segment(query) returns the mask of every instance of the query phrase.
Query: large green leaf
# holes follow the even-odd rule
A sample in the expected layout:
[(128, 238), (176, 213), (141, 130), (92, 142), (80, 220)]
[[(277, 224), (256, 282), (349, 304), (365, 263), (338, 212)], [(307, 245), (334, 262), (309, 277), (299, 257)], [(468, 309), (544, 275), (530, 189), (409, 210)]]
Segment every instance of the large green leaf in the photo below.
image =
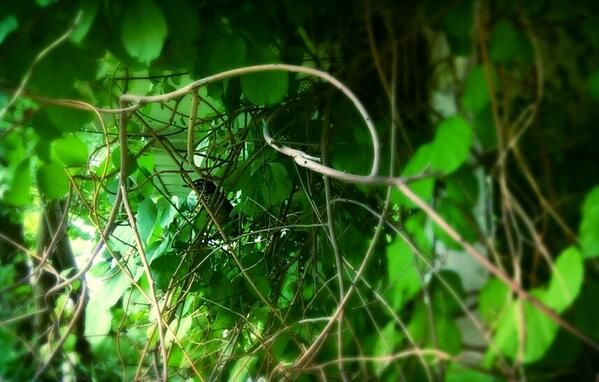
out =
[(258, 360), (258, 357), (254, 356), (245, 356), (238, 359), (232, 367), (229, 374), (228, 382), (232, 382), (251, 381), (253, 376), (252, 370), (254, 366)]
[(30, 200), (31, 196), (30, 192), (31, 182), (32, 184), (31, 176), (30, 163), (29, 159), (24, 159), (15, 167), (11, 184), (9, 190), (3, 195), (3, 200), (6, 204), (16, 206), (25, 206)]
[(275, 162), (270, 162), (253, 170), (251, 174), (245, 174), (244, 178), (239, 181), (243, 183), (242, 194), (242, 202), (240, 207), (243, 212), (249, 215), (254, 215), (260, 213), (274, 205), (283, 202), (288, 197), (292, 187), (287, 171), (281, 163)]
[(69, 37), (75, 43), (81, 43), (88, 33), (96, 17), (98, 10), (99, 5), (97, 0), (84, 0), (81, 4), (81, 19), (75, 27)]
[(543, 297), (543, 301), (550, 307), (559, 312), (564, 311), (574, 300), (578, 295), (582, 285), (584, 274), (584, 268), (583, 257), (579, 250), (574, 247), (570, 247), (562, 252), (557, 259), (554, 264), (552, 276), (548, 288)]
[(502, 19), (496, 23), (492, 30), (489, 51), (489, 55), (491, 60), (496, 63), (502, 63), (507, 64), (517, 61), (531, 62), (532, 57), (532, 47), (524, 35), (519, 31), (515, 27), (511, 21), (506, 19)]
[(14, 31), (18, 28), (18, 21), (16, 17), (14, 15), (10, 14), (11, 15), (7, 15), (1, 19), (0, 20), (0, 44), (2, 44), (7, 35)]
[(85, 166), (87, 164), (88, 154), (87, 145), (78, 138), (74, 136), (67, 136), (53, 142), (53, 148), (56, 158), (66, 166), (71, 167)]
[[(424, 144), (420, 146), (402, 171), (400, 176), (404, 177), (422, 175), (425, 171), (430, 169), (432, 160), (432, 144)], [(435, 179), (429, 177), (415, 181), (409, 183), (408, 187), (417, 195), (422, 199), (426, 201), (432, 196)], [(405, 206), (409, 208), (413, 208), (417, 206), (397, 189), (395, 187), (392, 191), (391, 200), (396, 204)]]
[(582, 207), (582, 220), (579, 229), (580, 241), (583, 253), (585, 258), (595, 257), (599, 256), (599, 185), (589, 192), (586, 197)]
[[(279, 103), (287, 95), (289, 84), (289, 73), (280, 71), (268, 71), (244, 75), (241, 78), (241, 88), (246, 98), (252, 103), (259, 106), (269, 106)], [(251, 62), (258, 64), (274, 63), (278, 61), (276, 54), (270, 50), (264, 49), (259, 49), (254, 51), (251, 58)]]
[[(506, 307), (506, 311), (499, 320), (498, 329), (494, 337), (494, 342), (497, 348), (505, 355), (515, 360), (519, 352), (520, 322), (524, 323), (525, 336), (523, 345), (524, 351), (523, 362), (530, 363), (539, 360), (549, 348), (555, 337), (559, 327), (551, 320), (528, 302), (523, 302), (520, 300), (515, 300)], [(487, 362), (494, 358), (493, 348), (487, 355)], [(543, 292), (539, 290), (531, 291), (531, 294), (538, 296)], [(523, 308), (519, 304), (524, 304)]]
[[(498, 328), (493, 340), (502, 353), (513, 359), (517, 357), (519, 350), (520, 322), (524, 322), (525, 337), (524, 350), (524, 363), (531, 363), (540, 359), (547, 351), (555, 339), (559, 328), (557, 324), (531, 304), (520, 300), (514, 300), (508, 304), (499, 319)], [(573, 247), (562, 252), (554, 264), (554, 270), (547, 289), (538, 288), (528, 292), (559, 313), (562, 313), (574, 300), (579, 294), (583, 279), (583, 268), (582, 255)], [(486, 358), (488, 362), (494, 359), (494, 350), (491, 348)]]
[(416, 261), (416, 256), (410, 247), (401, 237), (397, 237), (392, 243), (387, 246), (387, 271), (390, 288), (387, 293), (388, 299), (395, 310), (400, 310), (403, 305), (417, 294), (422, 288), (421, 276)]
[[(131, 279), (117, 268), (111, 268), (106, 262), (101, 262), (94, 266), (90, 271), (89, 278), (91, 275), (95, 282), (90, 283), (92, 290), (89, 301), (86, 306), (85, 335), (89, 337), (93, 342), (97, 342), (110, 331), (112, 318), (111, 308), (120, 300), (123, 295), (131, 286)], [(137, 270), (129, 268), (135, 275), (136, 281), (143, 271), (140, 266)]]
[(157, 222), (157, 210), (155, 204), (151, 198), (146, 198), (143, 202), (139, 204), (137, 211), (136, 217), (136, 221), (139, 234), (143, 243), (147, 243), (151, 237), (151, 235)]
[(468, 122), (460, 117), (454, 116), (443, 121), (438, 127), (432, 144), (431, 161), (432, 169), (442, 172), (444, 174), (448, 174), (459, 168), (469, 157), (472, 140), (472, 128)]
[(83, 129), (84, 125), (89, 122), (94, 117), (90, 112), (60, 107), (51, 106), (46, 109), (48, 119), (54, 128), (64, 133), (73, 132)]
[(239, 36), (226, 34), (211, 40), (209, 44), (204, 58), (202, 64), (206, 69), (206, 74), (213, 74), (231, 69), (242, 67), (246, 63), (247, 57), (247, 47), (245, 41)]
[[(382, 333), (376, 337), (373, 346), (375, 356), (384, 357), (394, 352), (397, 346), (405, 338), (403, 332), (397, 330), (395, 321), (389, 321), (381, 331)], [(375, 372), (380, 379), (382, 373), (393, 363), (391, 362), (381, 362), (375, 364)]]
[(490, 326), (495, 326), (497, 320), (502, 314), (510, 300), (510, 291), (508, 286), (500, 280), (496, 278), (491, 278), (480, 291), (478, 308), (482, 319)]
[(59, 199), (65, 196), (69, 189), (69, 182), (67, 176), (66, 176), (64, 167), (60, 164), (56, 162), (50, 162), (39, 167), (37, 171), (37, 184), (40, 191), (43, 194), (49, 199)]
[(446, 372), (445, 379), (446, 382), (493, 382), (501, 380), (496, 378), (489, 374), (485, 374), (479, 370), (467, 368), (468, 367), (464, 366), (457, 362), (452, 362)]
[(462, 2), (452, 4), (448, 8), (444, 15), (443, 22), (444, 29), (446, 33), (448, 43), (451, 49), (451, 51), (457, 55), (469, 55), (472, 49), (472, 29), (474, 21), (474, 11), (472, 1), (460, 1)]
[[(474, 220), (470, 211), (463, 208), (460, 204), (448, 197), (444, 197), (440, 202), (437, 211), (445, 221), (457, 231), (465, 241), (472, 243), (477, 239), (477, 233)], [(460, 249), (461, 245), (452, 238), (438, 225), (434, 223), (433, 228), (435, 235), (451, 248), (456, 249)]]
[(163, 47), (164, 42), (168, 32), (166, 20), (161, 9), (151, 0), (132, 0), (125, 9), (125, 13), (122, 23), (122, 32), (121, 36), (124, 47), (129, 54), (143, 63), (148, 64), (159, 56)]
[(431, 346), (435, 345), (441, 350), (449, 354), (456, 355), (460, 353), (462, 349), (462, 336), (459, 328), (457, 325), (456, 321), (451, 318), (443, 317), (436, 317), (435, 322), (435, 327), (436, 343), (432, 341)]
[(595, 102), (599, 101), (599, 70), (595, 70), (587, 79), (587, 88), (589, 93), (591, 97)]
[(281, 163), (273, 162), (267, 165), (264, 172), (266, 189), (268, 196), (265, 198), (272, 204), (277, 204), (287, 199), (291, 191), (292, 187), (287, 171)]
[(481, 64), (471, 70), (466, 79), (464, 91), (461, 101), (464, 110), (473, 114), (477, 114), (485, 109), (486, 106), (490, 104), (490, 96), (484, 68)]
[(276, 104), (283, 100), (287, 93), (288, 89), (289, 75), (285, 72), (266, 72), (244, 75), (241, 79), (241, 87), (246, 98), (255, 105), (262, 106), (268, 106)]

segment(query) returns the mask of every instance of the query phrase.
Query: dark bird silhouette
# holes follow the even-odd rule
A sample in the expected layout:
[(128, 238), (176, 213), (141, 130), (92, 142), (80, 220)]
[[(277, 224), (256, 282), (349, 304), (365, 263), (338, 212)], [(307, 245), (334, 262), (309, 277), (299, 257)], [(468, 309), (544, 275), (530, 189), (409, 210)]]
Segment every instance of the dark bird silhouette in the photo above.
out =
[[(222, 190), (213, 182), (209, 180), (201, 178), (193, 181), (193, 188), (198, 196), (210, 210), (213, 214), (219, 225), (223, 227), (231, 221), (231, 215), (233, 207)], [(235, 232), (235, 224), (232, 224)]]

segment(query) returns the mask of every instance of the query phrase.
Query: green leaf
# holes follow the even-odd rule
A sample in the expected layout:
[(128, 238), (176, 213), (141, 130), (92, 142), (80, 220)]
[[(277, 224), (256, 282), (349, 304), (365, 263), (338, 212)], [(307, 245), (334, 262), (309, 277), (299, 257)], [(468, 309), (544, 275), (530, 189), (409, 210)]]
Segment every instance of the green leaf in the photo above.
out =
[(208, 75), (213, 74), (232, 69), (241, 67), (245, 65), (247, 60), (247, 47), (245, 42), (241, 37), (234, 35), (224, 35), (213, 39), (211, 39), (207, 49), (204, 61), (205, 71)]
[(597, 296), (599, 296), (599, 280), (595, 280), (590, 277), (585, 283), (585, 285), (576, 301), (574, 310), (575, 316), (575, 326), (584, 333), (596, 341), (599, 341), (599, 320), (597, 320), (596, 314), (597, 310), (596, 305)]
[(36, 4), (39, 6), (43, 8), (48, 7), (48, 6), (57, 2), (59, 1), (57, 0), (35, 0)]
[[(91, 269), (90, 274), (94, 280), (92, 284), (92, 292), (90, 295), (90, 299), (86, 306), (85, 335), (90, 337), (91, 341), (97, 341), (110, 332), (112, 317), (111, 308), (120, 300), (123, 295), (131, 286), (131, 279), (117, 268), (109, 268), (106, 263), (99, 263)], [(135, 275), (134, 278), (137, 280), (143, 271), (140, 267), (137, 271), (130, 269)]]
[[(508, 304), (505, 311), (501, 316), (494, 339), (495, 343), (502, 353), (515, 360), (518, 352), (519, 324), (523, 319), (525, 326), (524, 363), (531, 363), (540, 360), (551, 346), (558, 332), (559, 326), (530, 303), (516, 300)], [(584, 275), (582, 256), (579, 251), (572, 247), (562, 252), (554, 264), (554, 271), (547, 289), (536, 289), (529, 292), (558, 313), (562, 313), (574, 300), (580, 292)], [(487, 355), (487, 361), (493, 360), (494, 355), (492, 348)], [(521, 308), (520, 304), (524, 304), (522, 317), (518, 314)]]
[(466, 79), (463, 97), (462, 95), (461, 102), (464, 110), (473, 114), (477, 114), (485, 109), (486, 106), (490, 104), (490, 96), (484, 68), (481, 64), (471, 70)]
[(578, 295), (582, 285), (584, 274), (584, 270), (583, 257), (579, 250), (574, 247), (570, 247), (562, 252), (557, 259), (554, 264), (552, 276), (547, 290), (542, 299), (548, 306), (559, 312), (563, 312), (574, 300)]
[(151, 198), (146, 198), (143, 202), (139, 204), (136, 216), (136, 220), (140, 237), (141, 237), (142, 242), (147, 243), (151, 237), (153, 231), (157, 221), (157, 210), (155, 204)]
[(509, 64), (515, 61), (519, 61), (530, 62), (532, 58), (532, 47), (524, 35), (516, 29), (511, 21), (506, 19), (502, 19), (496, 23), (492, 31), (490, 40), (489, 55), (492, 62), (497, 63)]
[(64, 197), (67, 193), (69, 189), (69, 182), (63, 166), (56, 162), (50, 162), (39, 167), (37, 171), (37, 184), (40, 191), (43, 194), (49, 199), (59, 199)]
[(254, 366), (258, 360), (258, 357), (254, 356), (245, 356), (238, 359), (232, 367), (229, 376), (228, 381), (231, 382), (252, 381), (252, 370)]
[(241, 87), (246, 98), (252, 103), (258, 106), (270, 106), (279, 103), (287, 95), (289, 78), (288, 73), (284, 72), (266, 72), (262, 73), (258, 73), (245, 75), (241, 78)]
[(81, 5), (81, 10), (82, 14), (78, 24), (75, 27), (69, 37), (73, 42), (78, 44), (85, 38), (89, 31), (96, 17), (98, 9), (98, 0), (84, 0)]
[(286, 169), (281, 163), (275, 162), (270, 162), (265, 169), (265, 181), (264, 183), (268, 196), (264, 198), (272, 205), (280, 203), (287, 199), (292, 188), (292, 185)]
[(194, 321), (194, 317), (192, 315), (188, 315), (181, 319), (176, 318), (171, 322), (169, 326), (171, 330), (167, 331), (165, 338), (166, 343), (170, 346), (175, 337), (180, 340), (184, 338), (191, 328)]
[(406, 242), (401, 237), (397, 237), (392, 243), (387, 246), (386, 254), (387, 258), (387, 272), (390, 288), (388, 292), (388, 297), (393, 308), (399, 311), (404, 304), (415, 296), (422, 289), (421, 278), (416, 261), (416, 256)]
[(470, 369), (464, 366), (457, 362), (452, 362), (446, 372), (445, 381), (448, 382), (494, 382), (499, 380), (490, 375), (485, 374), (480, 371), (474, 369)]
[(164, 255), (157, 258), (153, 259), (151, 266), (151, 272), (157, 287), (160, 289), (166, 289), (175, 276), (175, 272), (179, 269), (177, 273), (179, 275), (185, 274), (187, 271), (183, 267), (179, 268), (180, 263), (182, 259), (180, 256), (170, 255)]
[(587, 80), (587, 88), (589, 93), (591, 97), (594, 101), (599, 101), (599, 70), (597, 70), (590, 75)]
[[(498, 329), (494, 337), (494, 341), (498, 349), (505, 355), (512, 359), (517, 357), (519, 345), (519, 322), (524, 321), (525, 338), (524, 349), (524, 363), (531, 363), (540, 359), (550, 347), (557, 334), (559, 326), (529, 303), (516, 300), (509, 304), (504, 315), (501, 318), (498, 325)], [(494, 357), (493, 348), (486, 355), (488, 361)], [(534, 290), (530, 292), (537, 297), (543, 292), (539, 290)], [(521, 309), (520, 304), (524, 304), (522, 314), (518, 313)]]
[(469, 55), (472, 49), (472, 29), (474, 21), (473, 6), (472, 1), (461, 1), (461, 2), (453, 4), (449, 8), (444, 17), (443, 22), (444, 29), (447, 37), (447, 40), (452, 52), (458, 55)]
[(437, 337), (436, 346), (441, 350), (453, 355), (456, 355), (460, 353), (462, 349), (462, 338), (460, 330), (455, 320), (444, 317), (438, 317), (435, 321), (435, 332)]
[[(244, 75), (241, 78), (241, 88), (246, 98), (252, 103), (259, 106), (270, 106), (279, 103), (287, 95), (289, 84), (289, 73), (280, 71), (268, 71)], [(259, 64), (274, 63), (278, 61), (276, 54), (273, 51), (265, 49), (259, 49), (252, 52), (253, 57), (250, 57), (250, 63)]]
[[(398, 345), (404, 338), (403, 332), (396, 330), (396, 322), (392, 321), (386, 324), (382, 331), (381, 335), (377, 336), (373, 346), (375, 356), (383, 357), (393, 353)], [(390, 362), (377, 362), (374, 367), (377, 376), (379, 379), (387, 367), (393, 363), (389, 361)]]
[(484, 109), (476, 114), (473, 122), (474, 126), (474, 130), (477, 140), (483, 150), (490, 150), (496, 147), (496, 143), (497, 137), (495, 123), (491, 106), (489, 103)]
[(580, 243), (585, 258), (590, 258), (599, 256), (599, 186), (597, 186), (588, 193), (582, 207), (582, 218), (579, 229)]
[(154, 1), (150, 0), (143, 1), (139, 0), (133, 0), (125, 10), (125, 15), (123, 19), (121, 38), (126, 51), (133, 57), (137, 59), (143, 63), (148, 64), (159, 56), (162, 50), (165, 39), (167, 35), (167, 25), (166, 20), (161, 10)]
[(86, 123), (90, 122), (93, 116), (90, 112), (62, 107), (51, 106), (46, 109), (48, 119), (55, 128), (63, 133), (74, 132), (82, 129)]
[(31, 197), (30, 190), (32, 180), (31, 179), (30, 163), (28, 159), (23, 159), (15, 168), (11, 184), (9, 190), (3, 195), (3, 200), (6, 204), (16, 206), (24, 206), (29, 202)]
[[(431, 165), (432, 144), (424, 144), (420, 146), (402, 171), (400, 176), (405, 177), (419, 175), (430, 169)], [(432, 195), (435, 181), (433, 178), (425, 178), (414, 182), (410, 182), (408, 186), (412, 191), (422, 199), (426, 201), (429, 200)], [(393, 203), (415, 209), (416, 205), (406, 197), (396, 187), (392, 191), (391, 199)]]
[(432, 144), (431, 163), (434, 170), (440, 171), (444, 174), (448, 174), (459, 168), (469, 157), (472, 140), (472, 129), (469, 123), (461, 117), (454, 116), (447, 119), (440, 124), (438, 128)]
[(90, 298), (90, 299), (86, 306), (85, 325), (85, 336), (91, 339), (92, 342), (99, 341), (110, 332), (112, 320), (112, 314), (110, 309), (111, 308), (102, 303), (101, 297), (94, 297), (96, 296)]
[(504, 311), (510, 300), (510, 291), (508, 286), (500, 280), (496, 278), (491, 278), (485, 285), (480, 292), (479, 297), (479, 304), (478, 306), (481, 317), (489, 326), (494, 326), (497, 321)]
[[(133, 174), (138, 168), (136, 156), (132, 152), (128, 151), (127, 154), (127, 175), (129, 176)], [(113, 150), (111, 157), (111, 161), (116, 169), (121, 169), (120, 157), (121, 159), (121, 151), (118, 147)]]
[[(477, 240), (477, 233), (474, 220), (470, 211), (461, 206), (454, 200), (448, 197), (441, 198), (441, 200), (437, 208), (438, 213), (446, 221), (458, 232), (465, 241), (472, 243)], [(460, 249), (461, 245), (452, 238), (438, 225), (434, 223), (433, 228), (435, 235), (445, 243), (449, 247), (455, 249)]]
[(74, 136), (67, 136), (53, 142), (53, 148), (56, 158), (67, 167), (75, 167), (84, 166), (87, 164), (88, 154), (87, 145), (78, 138)]
[(16, 17), (14, 15), (10, 14), (1, 19), (0, 20), (0, 45), (2, 44), (6, 37), (7, 36), (18, 28), (18, 21)]

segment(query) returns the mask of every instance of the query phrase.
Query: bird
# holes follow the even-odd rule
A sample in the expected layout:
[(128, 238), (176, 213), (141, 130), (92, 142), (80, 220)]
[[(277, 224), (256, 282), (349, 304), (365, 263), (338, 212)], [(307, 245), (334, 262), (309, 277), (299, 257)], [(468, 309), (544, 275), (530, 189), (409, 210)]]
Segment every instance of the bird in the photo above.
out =
[[(188, 187), (193, 188), (197, 195), (202, 200), (203, 204), (207, 206), (221, 228), (231, 222), (231, 215), (234, 208), (222, 190), (213, 182), (207, 179), (200, 178), (193, 181), (193, 186), (185, 186)], [(233, 227), (234, 231), (236, 227), (233, 223)]]

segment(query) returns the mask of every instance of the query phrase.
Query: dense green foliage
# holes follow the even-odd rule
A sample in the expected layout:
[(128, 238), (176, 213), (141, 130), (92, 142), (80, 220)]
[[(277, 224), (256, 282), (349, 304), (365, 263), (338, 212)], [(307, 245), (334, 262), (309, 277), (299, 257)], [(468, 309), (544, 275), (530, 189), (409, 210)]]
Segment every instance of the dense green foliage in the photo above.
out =
[[(599, 249), (599, 129), (599, 6), (554, 0), (422, 2), (376, 1), (300, 1), (33, 0), (5, 2), (0, 9), (0, 380), (260, 380), (506, 381), (511, 380), (593, 380), (599, 371), (598, 269)], [(167, 96), (193, 82), (228, 70), (279, 62), (322, 71), (345, 84), (363, 104), (370, 118), (330, 78), (293, 67), (240, 72)]]

